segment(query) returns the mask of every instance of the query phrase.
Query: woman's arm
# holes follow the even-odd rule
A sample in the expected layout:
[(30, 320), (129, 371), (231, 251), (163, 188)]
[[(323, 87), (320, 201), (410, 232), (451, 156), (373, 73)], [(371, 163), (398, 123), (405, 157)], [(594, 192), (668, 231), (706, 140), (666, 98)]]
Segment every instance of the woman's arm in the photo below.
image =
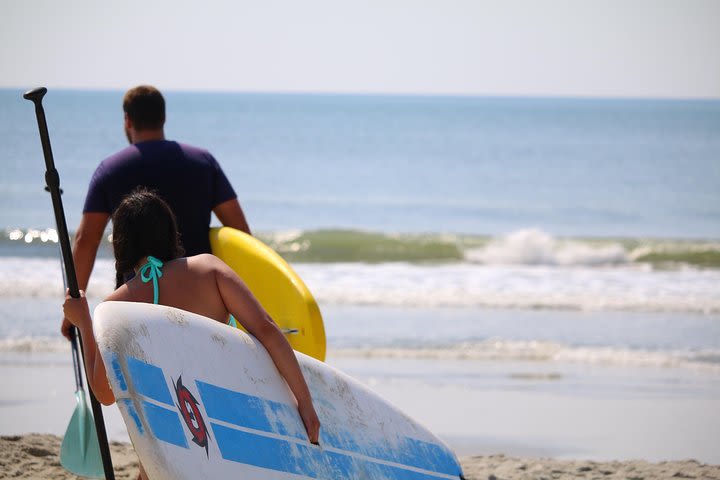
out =
[(278, 370), (285, 380), (297, 400), (299, 412), (304, 423), (310, 442), (318, 444), (320, 423), (312, 403), (312, 398), (293, 350), (283, 334), (237, 274), (218, 258), (212, 257), (214, 262), (216, 282), (223, 301), (227, 309), (247, 330), (251, 334), (259, 340), (267, 350), (274, 362)]
[(93, 333), (91, 317), (84, 291), (80, 290), (80, 298), (72, 298), (67, 291), (63, 308), (65, 317), (79, 330), (82, 337), (82, 347), (88, 382), (96, 398), (104, 405), (109, 405), (115, 402), (115, 398), (109, 384), (103, 362)]

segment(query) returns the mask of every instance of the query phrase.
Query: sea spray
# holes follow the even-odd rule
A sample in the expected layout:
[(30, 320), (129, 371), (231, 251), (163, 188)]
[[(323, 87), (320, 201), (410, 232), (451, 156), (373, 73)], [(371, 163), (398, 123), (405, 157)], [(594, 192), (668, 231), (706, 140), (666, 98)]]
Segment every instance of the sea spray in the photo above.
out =
[(621, 244), (613, 242), (597, 245), (585, 243), (575, 240), (560, 240), (545, 232), (535, 229), (524, 229), (491, 240), (486, 246), (467, 251), (465, 257), (469, 261), (486, 264), (545, 265), (570, 266), (574, 265), (585, 266), (624, 264), (629, 261), (628, 255), (624, 248)]

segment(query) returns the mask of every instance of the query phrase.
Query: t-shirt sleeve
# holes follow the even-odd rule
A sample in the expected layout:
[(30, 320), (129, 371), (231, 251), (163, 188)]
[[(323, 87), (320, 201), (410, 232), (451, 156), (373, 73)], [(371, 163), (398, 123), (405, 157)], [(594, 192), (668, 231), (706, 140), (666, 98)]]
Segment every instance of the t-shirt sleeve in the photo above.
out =
[(105, 213), (112, 214), (112, 208), (108, 200), (108, 196), (105, 187), (105, 177), (104, 165), (101, 163), (94, 172), (89, 185), (83, 209), (83, 213)]
[(213, 190), (214, 194), (211, 203), (213, 208), (226, 201), (238, 198), (228, 179), (217, 161), (212, 155), (208, 155), (215, 171)]

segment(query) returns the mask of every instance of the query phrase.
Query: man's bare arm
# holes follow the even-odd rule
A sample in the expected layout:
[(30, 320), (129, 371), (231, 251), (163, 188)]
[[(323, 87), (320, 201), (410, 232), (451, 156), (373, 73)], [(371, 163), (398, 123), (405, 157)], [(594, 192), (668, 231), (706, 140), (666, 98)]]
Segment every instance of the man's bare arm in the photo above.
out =
[(74, 238), (73, 247), (73, 255), (78, 283), (79, 289), (86, 291), (99, 247), (106, 227), (109, 220), (109, 214), (105, 213), (84, 213), (81, 219), (80, 224)]
[[(110, 216), (106, 213), (94, 213), (84, 213), (82, 217), (73, 242), (73, 257), (79, 289), (86, 291), (99, 247)], [(69, 321), (64, 318), (61, 327), (61, 331), (64, 336), (69, 339), (69, 329), (71, 325)]]
[(216, 206), (213, 211), (223, 225), (240, 230), (248, 234), (252, 235), (243, 211), (237, 199), (231, 199)]

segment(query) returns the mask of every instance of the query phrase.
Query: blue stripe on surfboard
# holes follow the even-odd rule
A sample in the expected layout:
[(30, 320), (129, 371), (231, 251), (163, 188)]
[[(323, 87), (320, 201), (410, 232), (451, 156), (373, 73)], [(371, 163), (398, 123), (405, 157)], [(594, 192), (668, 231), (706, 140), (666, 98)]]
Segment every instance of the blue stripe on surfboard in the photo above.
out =
[[(297, 409), (281, 403), (270, 401), (257, 397), (230, 390), (200, 381), (195, 381), (206, 412), (210, 418), (232, 424), (266, 432), (271, 432), (304, 440), (308, 438)], [(288, 419), (295, 420), (290, 423)]]
[(117, 381), (120, 388), (123, 392), (127, 390), (127, 386), (121, 367), (117, 353), (113, 352), (111, 361), (112, 369)]
[(161, 368), (147, 363), (128, 355), (127, 360), (128, 371), (134, 387), (137, 392), (144, 396), (154, 400), (175, 407), (174, 403)]
[(133, 420), (139, 433), (144, 435), (144, 428), (141, 423), (140, 418), (136, 409), (131, 399), (124, 398), (116, 400), (118, 403), (124, 405), (128, 413)]
[(354, 439), (352, 432), (335, 430), (333, 425), (324, 424), (321, 430), (320, 443), (340, 450), (357, 453), (380, 460), (396, 463), (436, 472), (454, 475), (458, 473), (458, 466), (454, 457), (446, 449), (439, 445), (407, 437), (397, 437), (393, 443), (393, 448), (389, 449), (384, 443), (360, 445)]
[[(237, 392), (200, 381), (196, 381), (206, 412), (211, 419), (242, 427), (299, 439), (307, 441), (307, 435), (297, 409), (288, 405)], [(459, 468), (455, 459), (446, 449), (439, 445), (406, 437), (399, 437), (391, 450), (383, 442), (372, 445), (360, 445), (355, 441), (356, 435), (347, 431), (338, 431), (335, 425), (325, 423), (321, 429), (320, 443), (325, 446), (362, 455), (380, 460), (451, 475), (458, 474)]]
[[(313, 478), (332, 479), (375, 478), (398, 480), (425, 480), (439, 476), (412, 470), (398, 466), (379, 463), (371, 459), (355, 457), (342, 452), (326, 451), (321, 448), (272, 437), (265, 436), (235, 429), (211, 422), (212, 429), (222, 456), (226, 460)], [(459, 468), (452, 474), (459, 475)]]
[[(353, 457), (340, 452), (322, 452), (328, 461), (334, 468), (330, 475), (322, 477), (327, 479), (348, 478), (362, 478), (402, 480), (428, 480), (428, 478), (445, 478), (438, 476), (442, 473), (433, 472), (437, 475), (411, 470), (397, 466), (378, 463), (367, 459)], [(451, 475), (459, 477), (460, 473), (459, 467)], [(334, 472), (345, 472), (337, 476)]]
[(165, 408), (143, 400), (142, 404), (146, 419), (154, 436), (160, 440), (181, 447), (188, 448), (187, 440), (177, 411)]
[[(323, 460), (316, 450), (309, 447), (285, 440), (275, 439), (237, 430), (211, 422), (214, 435), (223, 458), (227, 460), (300, 475), (315, 477), (313, 471), (318, 472), (318, 463)], [(343, 478), (342, 475), (335, 478)]]

